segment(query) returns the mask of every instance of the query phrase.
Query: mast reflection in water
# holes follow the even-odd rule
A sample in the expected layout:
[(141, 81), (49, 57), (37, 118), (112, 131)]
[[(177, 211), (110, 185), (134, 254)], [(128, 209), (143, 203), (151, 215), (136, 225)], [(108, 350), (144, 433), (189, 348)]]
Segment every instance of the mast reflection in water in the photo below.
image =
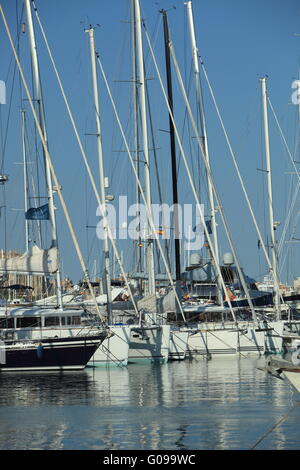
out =
[[(265, 438), (257, 445), (256, 449), (300, 449), (300, 436), (298, 429), (300, 410), (296, 405), (299, 396), (285, 383), (256, 368), (264, 364), (264, 359), (215, 358), (211, 361), (199, 360), (176, 362), (163, 365), (129, 365), (127, 369), (111, 368), (88, 368), (80, 372), (66, 372), (62, 374), (7, 374), (0, 376), (1, 396), (0, 449), (46, 449), (137, 450), (141, 449), (154, 450), (250, 449), (266, 434)], [(291, 411), (285, 420), (280, 419)]]

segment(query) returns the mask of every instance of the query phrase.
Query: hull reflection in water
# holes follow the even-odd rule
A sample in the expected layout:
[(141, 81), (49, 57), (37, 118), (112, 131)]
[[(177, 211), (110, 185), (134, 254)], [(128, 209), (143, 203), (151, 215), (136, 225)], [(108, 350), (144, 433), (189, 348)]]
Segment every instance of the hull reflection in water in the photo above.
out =
[(0, 377), (1, 394), (0, 449), (24, 449), (141, 450), (179, 450), (190, 449), (203, 450), (250, 449), (264, 435), (268, 435), (258, 444), (257, 449), (299, 449), (300, 439), (298, 431), (300, 415), (300, 409), (295, 407), (286, 420), (281, 422), (291, 408), (289, 387), (283, 380), (276, 380), (256, 367), (264, 363), (264, 358), (258, 360), (219, 357), (212, 361), (179, 361), (162, 365), (146, 364), (138, 366), (128, 364), (128, 368), (91, 368), (77, 373), (67, 372), (61, 375), (51, 374), (8, 374)]

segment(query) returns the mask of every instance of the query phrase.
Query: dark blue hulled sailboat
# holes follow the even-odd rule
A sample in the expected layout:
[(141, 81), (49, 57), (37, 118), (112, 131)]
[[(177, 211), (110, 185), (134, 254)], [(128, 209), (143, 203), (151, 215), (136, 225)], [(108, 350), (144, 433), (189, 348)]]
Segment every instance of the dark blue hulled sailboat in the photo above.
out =
[(0, 341), (0, 373), (10, 371), (36, 371), (79, 370), (84, 368), (95, 352), (108, 335), (107, 331), (103, 330), (96, 334), (87, 336), (80, 335), (69, 337), (58, 337), (36, 340), (10, 340)]

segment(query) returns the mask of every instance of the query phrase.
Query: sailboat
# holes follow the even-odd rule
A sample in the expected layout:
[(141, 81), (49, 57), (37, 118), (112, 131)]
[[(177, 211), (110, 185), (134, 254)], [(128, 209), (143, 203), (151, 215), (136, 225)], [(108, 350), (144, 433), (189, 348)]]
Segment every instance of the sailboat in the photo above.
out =
[[(188, 323), (182, 330), (189, 331), (188, 342), (187, 347), (189, 355), (202, 354), (212, 354), (207, 351), (233, 353), (243, 350), (257, 351), (257, 346), (251, 335), (248, 345), (239, 345), (240, 342), (245, 343), (235, 334), (239, 331), (233, 314), (233, 322), (228, 323), (228, 327), (224, 330), (224, 315), (227, 313), (233, 313), (232, 301), (229, 306), (223, 304), (223, 297), (219, 295), (220, 289), (225, 287), (223, 277), (220, 269), (217, 248), (218, 247), (215, 226), (215, 211), (212, 190), (212, 186), (208, 185), (209, 191), (211, 215), (210, 224), (212, 228), (213, 242), (210, 241), (210, 237), (206, 226), (206, 236), (210, 244), (210, 248), (217, 274), (217, 280), (215, 290), (216, 297), (220, 304), (209, 301), (201, 303), (195, 299), (194, 303), (187, 300), (182, 303), (182, 308), (187, 318), (197, 318), (197, 313), (201, 312), (217, 314), (221, 317), (221, 321), (214, 324), (206, 323), (204, 328), (206, 335), (201, 330), (202, 325), (196, 321)], [(200, 90), (201, 90), (198, 73), (196, 82), (197, 98), (201, 113), (202, 131), (205, 153), (205, 157), (207, 168), (208, 183), (210, 183), (210, 176), (204, 113)], [(174, 120), (172, 103), (170, 99), (170, 65), (167, 63), (168, 79), (168, 98), (164, 95), (168, 106), (169, 112), (171, 135), (173, 134), (173, 141), (170, 147), (174, 149)], [(190, 30), (193, 49), (194, 69), (196, 75), (198, 68), (194, 30), (192, 22), (192, 17), (190, 14)], [(163, 12), (164, 16), (166, 56), (171, 53), (167, 51), (172, 45), (168, 33), (166, 12)], [(215, 337), (220, 333), (224, 338), (215, 342)], [(242, 331), (245, 338), (245, 326), (241, 326), (240, 330)], [(210, 326), (214, 326), (214, 332), (209, 333)], [(210, 346), (208, 349), (207, 336), (210, 337)], [(176, 170), (176, 165), (173, 165), (173, 176)], [(182, 275), (176, 273), (176, 280)], [(191, 7), (191, 2), (187, 2), (188, 7)], [(227, 292), (225, 291), (226, 299), (227, 301)], [(258, 348), (259, 352), (262, 348), (261, 346)], [(182, 147), (181, 154), (183, 155)], [(198, 199), (197, 203), (199, 207)]]
[[(245, 335), (246, 337), (244, 325), (241, 325), (240, 330), (237, 326), (235, 321), (228, 324), (228, 328), (224, 329), (224, 325), (221, 321), (220, 324), (215, 325), (215, 331), (210, 335), (212, 339), (215, 337), (216, 330), (220, 328), (225, 336), (226, 338), (229, 333), (231, 337), (230, 340), (233, 338), (234, 347), (233, 345), (226, 349), (231, 352), (232, 350), (235, 352), (240, 351), (240, 347), (239, 345), (242, 341), (239, 337), (239, 332), (242, 332), (244, 340)], [(150, 289), (153, 289), (153, 285), (155, 285), (155, 281), (153, 281), (153, 277), (156, 277), (153, 273), (153, 256), (151, 244), (151, 231), (147, 240), (147, 257), (148, 277), (150, 273), (150, 276), (148, 282), (149, 293), (150, 293), (155, 297), (155, 291), (151, 291)], [(147, 318), (151, 318), (149, 323), (153, 322), (151, 328), (153, 329), (156, 321), (157, 311), (156, 303), (154, 303), (154, 307), (150, 308), (147, 314)], [(190, 336), (197, 339), (196, 337), (197, 333), (202, 342), (203, 336), (201, 331), (199, 334), (198, 330), (202, 328), (200, 324), (196, 329), (182, 330), (185, 334), (188, 332), (192, 333)], [(145, 113), (142, 113), (143, 132), (144, 150), (147, 149), (147, 140), (145, 136), (147, 137), (145, 121)], [(140, 87), (140, 91), (143, 90), (144, 77), (143, 73), (142, 64), (142, 60), (139, 61), (140, 65), (139, 68), (141, 76), (139, 78)], [(250, 333), (249, 346), (249, 350), (257, 349), (257, 343), (256, 338), (252, 339), (252, 333)], [(150, 186), (148, 181), (149, 177), (148, 173), (146, 172), (145, 176), (146, 181), (146, 185), (145, 185), (148, 190), (147, 194), (148, 202), (147, 206), (150, 207), (149, 198), (149, 190)], [(219, 344), (217, 348), (211, 348), (217, 350), (219, 349), (224, 350), (224, 345), (220, 348)], [(134, 5), (138, 12), (139, 5), (134, 1)], [(145, 168), (147, 168), (147, 171), (149, 166), (147, 156)], [(141, 45), (141, 40), (139, 37), (140, 32), (137, 37), (140, 39), (136, 42)], [(141, 103), (143, 104), (143, 95), (141, 92)], [(139, 57), (141, 54), (141, 49), (139, 46)], [(145, 335), (140, 335), (140, 341)], [(179, 308), (183, 308), (182, 307), (180, 302)], [(140, 108), (144, 109), (144, 104)], [(203, 350), (207, 350), (204, 345)], [(259, 350), (261, 350), (262, 346), (259, 346)], [(224, 339), (220, 342), (224, 343)], [(138, 334), (136, 334), (137, 339), (138, 338)], [(234, 332), (234, 335), (230, 334)], [(149, 338), (149, 335), (145, 336)], [(240, 346), (243, 348), (246, 346)], [(129, 352), (129, 358), (130, 356), (130, 350)], [(149, 210), (150, 214), (152, 212)], [(232, 308), (230, 310), (232, 313)], [(141, 20), (138, 20), (137, 23)], [(226, 308), (223, 309), (226, 311)], [(218, 269), (219, 267), (217, 263)], [(141, 328), (139, 325), (139, 329)], [(150, 199), (151, 202), (151, 196)], [(171, 282), (172, 285), (172, 279)]]
[[(251, 304), (256, 308), (252, 309), (253, 314), (253, 322), (246, 325), (242, 322), (238, 321), (238, 329), (242, 330), (247, 328), (253, 338), (259, 346), (258, 350), (267, 353), (281, 352), (283, 348), (284, 335), (299, 334), (299, 322), (295, 321), (290, 321), (288, 310), (284, 312), (284, 305), (282, 304), (279, 291), (276, 242), (275, 237), (276, 224), (273, 217), (272, 192), (272, 184), (270, 158), (268, 127), (267, 104), (266, 77), (261, 78), (262, 90), (262, 103), (264, 120), (265, 136), (266, 170), (268, 181), (268, 196), (269, 216), (272, 256), (272, 262), (269, 261), (267, 255), (266, 256), (271, 274), (274, 279), (274, 293), (271, 299), (269, 295), (261, 295), (260, 293), (253, 298), (253, 291), (250, 291)], [(240, 298), (237, 302), (232, 298), (231, 305), (241, 306)], [(246, 298), (244, 306), (250, 306), (249, 298)], [(254, 220), (258, 233), (260, 241), (261, 239), (260, 233)], [(254, 217), (250, 206), (252, 217)], [(192, 4), (189, 1), (187, 5)]]
[(277, 378), (282, 379), (293, 387), (296, 391), (300, 392), (300, 375), (299, 354), (299, 350), (293, 352), (294, 359), (278, 358), (279, 357), (270, 356), (266, 358), (266, 362), (265, 369), (270, 375)]
[[(266, 351), (271, 344), (269, 338), (278, 336), (276, 329), (284, 324), (270, 324), (269, 317), (263, 317), (255, 312), (254, 304), (260, 302), (269, 302), (269, 295), (264, 299), (262, 294), (255, 289), (254, 294), (250, 295), (244, 274), (239, 266), (228, 228), (218, 200), (218, 205), (231, 248), (233, 252), (233, 257), (236, 262), (236, 270), (242, 289), (242, 294), (245, 298), (234, 299), (228, 291), (228, 280), (226, 287), (223, 271), (234, 272), (232, 268), (225, 265), (222, 273), (219, 265), (216, 239), (211, 241), (207, 226), (203, 223), (207, 240), (214, 262), (214, 267), (217, 273), (217, 285), (222, 287), (225, 299), (219, 298), (219, 306), (213, 305), (211, 301), (201, 304), (186, 302), (183, 307), (191, 313), (206, 312), (209, 320), (197, 324), (193, 333), (188, 340), (194, 343), (199, 340), (198, 347), (192, 347), (192, 352), (201, 351), (202, 354), (212, 351), (216, 353), (249, 353), (254, 352), (259, 354)], [(215, 188), (212, 181), (208, 158), (205, 128), (205, 123), (199, 78), (198, 58), (192, 18), (191, 2), (187, 2), (191, 37), (192, 41), (195, 75), (198, 79), (196, 86), (199, 101), (202, 126), (202, 138), (200, 138), (195, 122), (192, 117), (187, 97), (174, 52), (173, 46), (170, 41), (170, 47), (179, 82), (200, 148), (204, 158), (208, 180), (215, 195)], [(235, 313), (235, 309), (241, 307), (250, 308), (252, 316), (241, 321)], [(213, 197), (211, 203), (211, 222), (213, 226), (214, 219), (213, 215), (215, 211)], [(193, 185), (192, 179), (190, 178), (191, 185), (198, 205), (200, 203)], [(232, 313), (232, 321), (228, 322), (225, 317), (226, 313)], [(212, 315), (220, 313), (220, 320), (216, 321)], [(181, 152), (184, 157), (184, 152), (181, 145)], [(168, 105), (171, 116), (172, 111)], [(165, 100), (167, 101), (165, 92)]]
[[(165, 325), (158, 325), (146, 316), (140, 315), (136, 316), (137, 312), (132, 316), (124, 320), (124, 315), (120, 312), (114, 312), (115, 307), (111, 297), (110, 265), (109, 258), (109, 250), (107, 238), (104, 236), (104, 247), (103, 256), (105, 265), (104, 270), (105, 289), (106, 289), (104, 305), (106, 305), (108, 322), (110, 328), (114, 335), (101, 345), (93, 359), (93, 364), (123, 364), (141, 362), (166, 362), (168, 358), (169, 332), (169, 326)], [(101, 133), (99, 115), (98, 94), (95, 61), (97, 54), (95, 50), (93, 28), (89, 28), (93, 83), (97, 130), (98, 154), (99, 160), (101, 195), (101, 205), (105, 208), (105, 193), (104, 168), (101, 143)], [(155, 287), (153, 282), (152, 267), (151, 260), (153, 256), (151, 242), (148, 247), (148, 266), (149, 278), (148, 276), (149, 294)], [(144, 95), (142, 95), (141, 102), (144, 103)], [(150, 177), (146, 175), (146, 179)]]
[[(5, 357), (2, 361), (1, 370), (48, 370), (70, 368), (83, 368), (100, 345), (109, 335), (109, 330), (101, 323), (94, 328), (89, 325), (86, 327), (81, 324), (81, 315), (86, 313), (82, 310), (68, 311), (62, 309), (61, 294), (60, 269), (59, 265), (56, 226), (53, 198), (53, 189), (51, 176), (50, 157), (47, 146), (47, 141), (36, 48), (31, 13), (30, 1), (24, 0), (27, 16), (35, 90), (35, 94), (38, 104), (39, 120), (35, 111), (16, 51), (11, 40), (11, 35), (2, 8), (1, 13), (13, 50), (20, 73), (43, 145), (48, 204), (41, 208), (28, 210), (26, 214), (30, 213), (39, 220), (50, 220), (51, 228), (51, 245), (49, 249), (42, 249), (34, 245), (26, 251), (24, 255), (1, 260), (0, 268), (1, 272), (5, 272), (32, 275), (55, 275), (57, 282), (57, 290), (58, 308), (42, 309), (36, 306), (25, 307), (15, 309), (7, 305), (1, 308), (0, 315), (1, 339)], [(78, 246), (74, 231), (72, 231), (73, 238)], [(68, 217), (69, 227), (73, 228)]]
[(267, 177), (268, 199), (269, 223), (269, 229), (271, 241), (271, 250), (272, 254), (271, 269), (273, 280), (273, 294), (274, 302), (271, 309), (262, 308), (262, 312), (272, 318), (268, 323), (272, 330), (266, 333), (265, 342), (265, 349), (266, 353), (284, 353), (285, 349), (285, 343), (292, 338), (300, 335), (300, 321), (293, 319), (290, 310), (289, 305), (285, 303), (284, 297), (280, 294), (279, 285), (278, 255), (277, 250), (277, 242), (275, 238), (277, 224), (274, 220), (273, 209), (272, 178), (270, 152), (269, 134), (268, 127), (268, 116), (267, 105), (268, 101), (266, 81), (267, 77), (261, 77), (262, 101), (264, 126), (266, 165)]
[[(110, 338), (103, 342), (92, 359), (93, 365), (119, 365), (126, 366), (128, 362), (130, 327), (124, 324), (120, 325), (115, 323), (112, 308), (112, 297), (110, 269), (109, 245), (107, 233), (106, 233), (103, 241), (104, 281), (106, 301), (107, 317), (107, 322), (114, 334)], [(105, 211), (106, 196), (105, 191), (105, 182), (104, 163), (102, 147), (102, 137), (100, 120), (99, 99), (97, 79), (96, 68), (96, 54), (94, 38), (94, 28), (90, 27), (86, 31), (89, 35), (90, 50), (92, 74), (96, 127), (97, 148), (100, 178), (100, 202)]]
[(0, 373), (4, 372), (27, 371), (51, 371), (80, 370), (85, 368), (88, 362), (103, 341), (107, 336), (105, 332), (102, 332), (97, 335), (74, 337), (40, 339), (36, 341), (26, 340), (21, 341), (11, 340), (0, 341), (0, 353), (1, 357), (0, 364)]
[[(132, 319), (131, 331), (129, 349), (129, 363), (146, 362), (156, 362), (163, 363), (167, 362), (169, 356), (170, 334), (170, 326), (163, 322), (159, 322), (156, 313), (156, 303), (154, 300), (154, 307), (140, 313), (139, 318)], [(148, 141), (146, 114), (145, 81), (145, 75), (143, 59), (143, 49), (141, 29), (140, 5), (138, 0), (132, 0), (133, 47), (134, 51), (133, 69), (134, 83), (135, 88), (134, 95), (138, 100), (141, 113), (140, 117), (142, 132), (142, 145), (145, 162), (144, 168), (145, 194), (146, 192), (145, 201), (148, 211), (148, 217), (151, 216), (151, 192)], [(146, 245), (146, 261), (148, 281), (147, 284), (147, 294), (151, 300), (156, 299), (156, 287), (154, 265), (154, 257), (152, 233), (152, 229), (148, 218), (145, 241)], [(137, 126), (138, 121), (137, 117), (135, 121)], [(137, 111), (137, 100), (136, 102), (136, 113)], [(139, 87), (137, 89), (137, 83), (139, 83)]]

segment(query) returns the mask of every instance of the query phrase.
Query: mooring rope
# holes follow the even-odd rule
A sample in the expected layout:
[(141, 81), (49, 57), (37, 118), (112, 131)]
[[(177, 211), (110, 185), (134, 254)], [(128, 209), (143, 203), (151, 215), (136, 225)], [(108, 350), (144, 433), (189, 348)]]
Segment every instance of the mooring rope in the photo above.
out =
[(300, 402), (298, 402), (295, 406), (290, 409), (287, 413), (264, 434), (250, 449), (250, 450), (254, 450), (267, 436), (281, 424), (285, 421), (290, 414), (296, 407), (300, 405)]

